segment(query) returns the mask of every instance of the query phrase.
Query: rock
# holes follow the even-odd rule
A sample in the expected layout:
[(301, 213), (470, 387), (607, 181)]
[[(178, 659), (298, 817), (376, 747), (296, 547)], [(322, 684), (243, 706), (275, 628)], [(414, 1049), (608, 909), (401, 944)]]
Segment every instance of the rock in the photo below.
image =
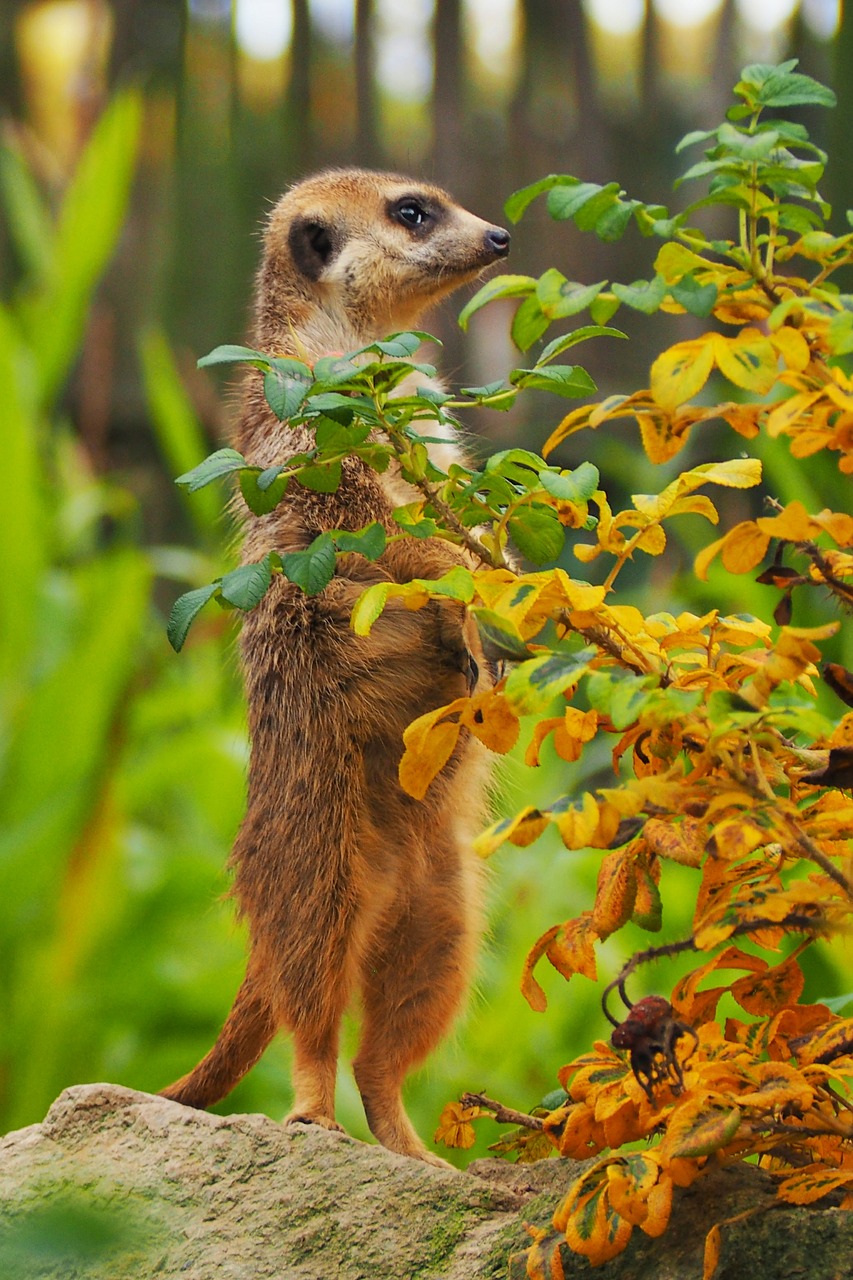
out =
[[(194, 1111), (157, 1097), (106, 1084), (73, 1087), (62, 1094), (42, 1122), (0, 1140), (0, 1274), (4, 1280), (257, 1280), (364, 1280), (374, 1276), (401, 1280), (470, 1280), (525, 1275), (524, 1259), (508, 1260), (531, 1242), (524, 1221), (548, 1228), (552, 1211), (577, 1170), (568, 1162), (550, 1160), (529, 1167), (479, 1160), (465, 1173), (435, 1168), (312, 1126), (282, 1127), (262, 1115), (216, 1116)], [(809, 1280), (842, 1280), (853, 1275), (853, 1215), (833, 1210), (775, 1209), (769, 1180), (743, 1165), (703, 1180), (683, 1194), (671, 1227), (662, 1239), (650, 1240), (637, 1230), (625, 1255), (593, 1273), (584, 1260), (563, 1252), (566, 1274), (612, 1280), (701, 1280), (704, 1234), (715, 1221), (752, 1207), (760, 1211), (742, 1225), (726, 1228), (718, 1280), (809, 1276)]]

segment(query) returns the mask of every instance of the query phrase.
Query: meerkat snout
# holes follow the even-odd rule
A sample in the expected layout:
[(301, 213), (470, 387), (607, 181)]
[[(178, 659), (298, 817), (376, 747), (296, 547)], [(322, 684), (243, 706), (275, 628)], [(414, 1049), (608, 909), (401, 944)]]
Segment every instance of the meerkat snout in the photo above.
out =
[(509, 232), (502, 228), (494, 227), (488, 230), (484, 236), (486, 247), (492, 251), (496, 257), (501, 258), (507, 256), (509, 252), (511, 237)]

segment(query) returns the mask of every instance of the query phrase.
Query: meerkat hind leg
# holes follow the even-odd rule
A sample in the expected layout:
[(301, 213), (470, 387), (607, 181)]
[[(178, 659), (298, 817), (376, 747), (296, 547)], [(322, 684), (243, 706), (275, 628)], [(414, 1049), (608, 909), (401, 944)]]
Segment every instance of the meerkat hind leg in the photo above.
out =
[(343, 1132), (343, 1128), (335, 1121), (335, 1092), (338, 1050), (338, 1036), (336, 1031), (320, 1041), (298, 1029), (294, 1034), (294, 1061), (292, 1071), (292, 1081), (295, 1095), (292, 1109), (285, 1118), (285, 1124), (298, 1122), (315, 1124), (327, 1129)]
[(415, 1131), (403, 1106), (402, 1089), (407, 1072), (420, 1063), (443, 1035), (458, 1010), (466, 992), (472, 963), (472, 934), (463, 903), (454, 901), (451, 893), (437, 885), (430, 889), (415, 889), (400, 918), (374, 944), (366, 958), (362, 982), (364, 1018), (360, 1048), (353, 1067), (368, 1123), (377, 1140), (390, 1149), (441, 1167), (453, 1167), (427, 1149)]

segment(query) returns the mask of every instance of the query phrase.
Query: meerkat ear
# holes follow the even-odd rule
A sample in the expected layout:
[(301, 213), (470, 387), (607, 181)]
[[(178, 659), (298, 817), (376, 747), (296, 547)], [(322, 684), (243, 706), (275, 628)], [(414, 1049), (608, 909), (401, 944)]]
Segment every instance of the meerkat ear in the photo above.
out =
[(328, 264), (335, 251), (334, 234), (331, 228), (321, 223), (303, 218), (295, 220), (291, 226), (288, 238), (289, 247), (294, 264), (301, 273), (313, 280), (318, 279), (324, 266)]

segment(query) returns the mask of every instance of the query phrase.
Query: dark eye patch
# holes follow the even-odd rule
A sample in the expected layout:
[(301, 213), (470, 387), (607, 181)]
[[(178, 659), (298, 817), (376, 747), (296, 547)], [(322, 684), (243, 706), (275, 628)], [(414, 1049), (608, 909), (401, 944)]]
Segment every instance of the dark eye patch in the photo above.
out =
[(303, 218), (295, 219), (289, 231), (288, 242), (292, 258), (297, 269), (304, 275), (313, 280), (318, 279), (323, 269), (331, 260), (337, 251), (337, 236), (334, 228), (315, 220)]

